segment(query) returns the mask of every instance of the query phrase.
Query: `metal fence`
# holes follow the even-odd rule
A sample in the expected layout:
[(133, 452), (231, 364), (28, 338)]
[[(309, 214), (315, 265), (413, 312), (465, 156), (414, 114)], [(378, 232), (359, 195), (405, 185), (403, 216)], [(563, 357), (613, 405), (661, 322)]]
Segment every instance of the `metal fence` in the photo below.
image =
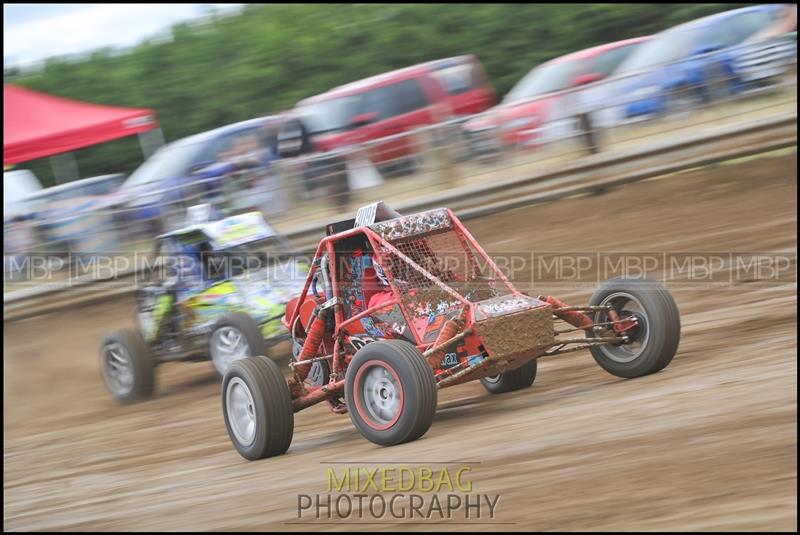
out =
[[(13, 290), (25, 272), (19, 268), (23, 252), (34, 252), (73, 259), (96, 252), (131, 252), (148, 250), (153, 236), (182, 226), (187, 206), (208, 202), (220, 216), (259, 209), (279, 231), (350, 216), (359, 205), (380, 199), (392, 203), (457, 188), (511, 180), (598, 153), (623, 151), (704, 129), (721, 127), (795, 111), (797, 107), (796, 43), (782, 39), (746, 49), (738, 58), (742, 67), (736, 73), (719, 67), (721, 62), (706, 61), (704, 80), (654, 91), (645, 77), (653, 76), (652, 70), (603, 81), (548, 96), (546, 117), (523, 126), (497, 120), (492, 111), (476, 116), (455, 119), (327, 153), (277, 160), (268, 167), (246, 169), (217, 178), (200, 180), (178, 187), (151, 191), (98, 209), (56, 214), (33, 220), (18, 220), (4, 223), (4, 290)], [(650, 92), (624, 90), (638, 84)], [(769, 54), (780, 54), (785, 60), (769, 59)]]

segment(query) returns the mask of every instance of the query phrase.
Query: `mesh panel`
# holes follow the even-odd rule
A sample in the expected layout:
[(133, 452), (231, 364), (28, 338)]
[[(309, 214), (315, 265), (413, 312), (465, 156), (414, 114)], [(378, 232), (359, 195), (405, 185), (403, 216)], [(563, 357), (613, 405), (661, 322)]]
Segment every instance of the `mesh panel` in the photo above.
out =
[(437, 278), (456, 293), (472, 303), (500, 295), (491, 267), (452, 229), (445, 229), (420, 236), (398, 239), (391, 242), (400, 252), (422, 268), (418, 269), (388, 248), (382, 251), (388, 273), (402, 294), (407, 310), (414, 320), (415, 327), (426, 342), (434, 341), (445, 321), (461, 314), (463, 303), (434, 282), (433, 277)]
[(391, 244), (425, 271), (421, 271), (393, 252), (384, 250), (384, 256), (388, 261), (386, 266), (402, 291), (416, 289), (437, 288), (430, 275), (437, 278), (466, 299), (473, 302), (483, 300), (498, 295), (493, 271), (486, 261), (465, 242), (462, 241), (456, 231), (448, 229), (418, 237), (405, 238), (393, 241)]

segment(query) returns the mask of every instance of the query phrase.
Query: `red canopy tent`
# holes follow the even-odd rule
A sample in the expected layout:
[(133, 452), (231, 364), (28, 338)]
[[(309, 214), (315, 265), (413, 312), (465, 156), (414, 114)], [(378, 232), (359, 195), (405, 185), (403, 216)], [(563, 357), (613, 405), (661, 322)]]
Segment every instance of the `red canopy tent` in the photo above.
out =
[(88, 146), (147, 131), (158, 127), (153, 110), (116, 107), (92, 104), (60, 98), (13, 85), (4, 85), (4, 166), (67, 152)]

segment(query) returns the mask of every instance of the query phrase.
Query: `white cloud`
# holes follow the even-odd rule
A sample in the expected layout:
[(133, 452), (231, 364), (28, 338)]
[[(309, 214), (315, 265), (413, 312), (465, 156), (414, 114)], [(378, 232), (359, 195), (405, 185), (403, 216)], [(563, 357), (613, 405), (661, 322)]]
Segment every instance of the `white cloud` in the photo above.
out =
[(77, 10), (10, 25), (4, 28), (4, 66), (27, 65), (51, 56), (79, 53), (106, 46), (119, 47), (131, 46), (179, 21), (195, 18), (203, 14), (203, 5), (221, 8), (237, 7), (243, 4), (106, 4), (102, 5), (86, 5)]

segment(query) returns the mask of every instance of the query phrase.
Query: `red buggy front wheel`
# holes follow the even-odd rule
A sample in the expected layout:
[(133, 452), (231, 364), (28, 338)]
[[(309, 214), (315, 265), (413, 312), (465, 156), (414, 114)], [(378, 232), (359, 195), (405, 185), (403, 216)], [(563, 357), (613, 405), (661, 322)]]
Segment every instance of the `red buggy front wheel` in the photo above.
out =
[(361, 434), (373, 443), (386, 446), (412, 441), (422, 436), (430, 427), (436, 410), (437, 390), (433, 373), (421, 353), (410, 343), (397, 340), (384, 340), (368, 344), (359, 350), (348, 367), (346, 378), (345, 393), (351, 419)]
[(290, 392), (282, 373), (274, 361), (264, 356), (254, 356), (237, 360), (230, 364), (224, 376), (222, 386), (222, 404), (224, 420), (230, 439), (239, 453), (248, 460), (253, 460), (280, 455), (287, 451), (293, 438), (294, 414)]

